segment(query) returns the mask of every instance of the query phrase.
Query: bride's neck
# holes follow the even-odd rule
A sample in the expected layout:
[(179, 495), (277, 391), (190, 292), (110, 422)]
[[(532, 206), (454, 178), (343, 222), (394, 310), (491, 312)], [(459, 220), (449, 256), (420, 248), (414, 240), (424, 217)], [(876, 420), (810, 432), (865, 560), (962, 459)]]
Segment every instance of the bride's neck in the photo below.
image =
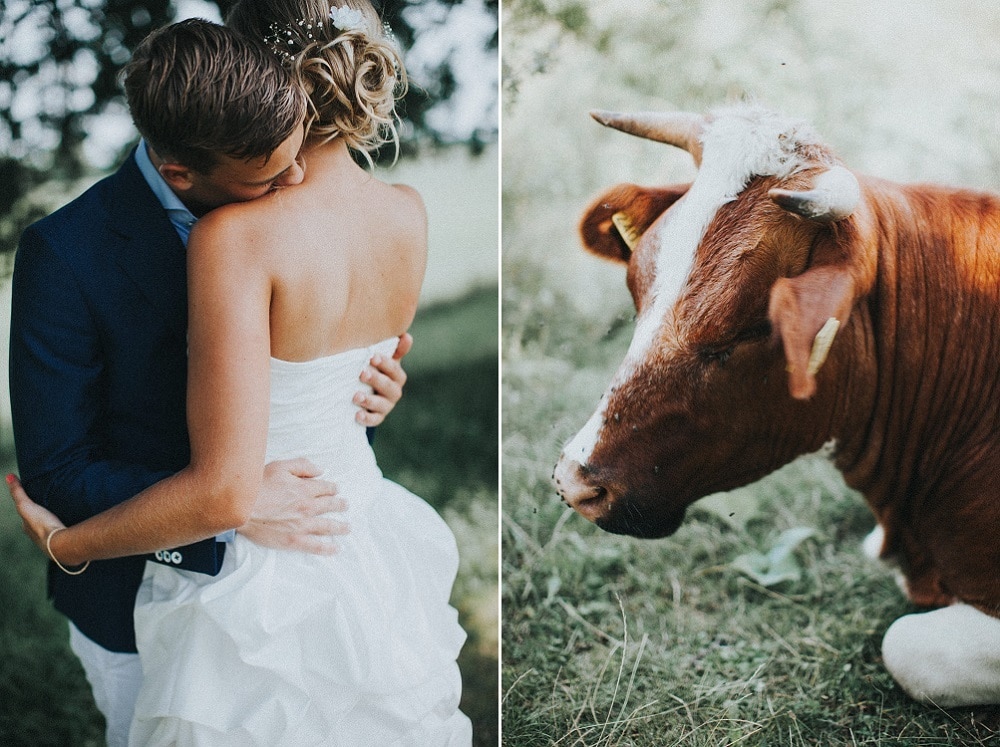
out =
[(306, 163), (307, 172), (310, 164), (321, 165), (325, 168), (340, 168), (357, 167), (345, 142), (340, 137), (326, 143), (305, 146), (303, 150), (303, 157)]

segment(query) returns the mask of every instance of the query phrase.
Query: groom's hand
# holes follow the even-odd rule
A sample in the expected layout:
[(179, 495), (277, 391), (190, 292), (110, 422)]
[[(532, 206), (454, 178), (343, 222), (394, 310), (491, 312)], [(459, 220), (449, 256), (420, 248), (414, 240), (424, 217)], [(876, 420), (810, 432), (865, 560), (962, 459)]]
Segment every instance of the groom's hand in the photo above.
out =
[(329, 518), (326, 514), (346, 510), (346, 500), (337, 496), (336, 485), (316, 478), (323, 472), (305, 458), (271, 462), (265, 466), (263, 481), (250, 520), (237, 531), (257, 544), (278, 549), (294, 550), (320, 555), (333, 555), (339, 548), (332, 538), (350, 532), (347, 523)]
[(402, 397), (402, 392), (407, 376), (401, 365), (401, 359), (412, 349), (413, 337), (408, 332), (399, 337), (399, 343), (392, 357), (388, 358), (378, 355), (372, 358), (369, 366), (361, 374), (360, 380), (373, 388), (372, 394), (358, 392), (352, 401), (361, 408), (355, 416), (358, 422), (368, 427), (380, 425)]

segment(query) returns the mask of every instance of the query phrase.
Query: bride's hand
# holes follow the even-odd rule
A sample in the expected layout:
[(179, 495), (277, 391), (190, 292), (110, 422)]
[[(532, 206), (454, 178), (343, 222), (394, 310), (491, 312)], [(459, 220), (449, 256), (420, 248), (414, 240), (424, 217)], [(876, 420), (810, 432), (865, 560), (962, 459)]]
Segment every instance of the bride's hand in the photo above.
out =
[(57, 516), (32, 500), (24, 490), (18, 478), (14, 474), (9, 474), (6, 479), (17, 511), (22, 519), (23, 529), (32, 542), (47, 555), (46, 541), (50, 533), (56, 529), (66, 528)]
[(371, 365), (361, 373), (361, 381), (371, 386), (374, 392), (370, 395), (360, 392), (356, 394), (353, 401), (361, 408), (356, 416), (358, 422), (369, 427), (380, 425), (402, 397), (402, 392), (407, 376), (401, 365), (401, 359), (411, 350), (413, 339), (409, 333), (405, 333), (399, 337), (399, 343), (392, 357), (387, 359), (383, 356), (376, 356), (370, 361)]

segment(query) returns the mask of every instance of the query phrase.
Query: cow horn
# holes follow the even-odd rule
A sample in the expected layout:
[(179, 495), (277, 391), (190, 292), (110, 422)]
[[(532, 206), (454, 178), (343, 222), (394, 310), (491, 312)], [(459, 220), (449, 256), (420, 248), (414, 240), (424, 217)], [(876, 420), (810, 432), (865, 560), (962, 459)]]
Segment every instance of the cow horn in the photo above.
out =
[(860, 188), (856, 177), (847, 169), (842, 166), (836, 165), (816, 176), (811, 189), (800, 191), (775, 188), (770, 190), (768, 194), (774, 202), (784, 209), (808, 219), (820, 222), (831, 222), (848, 217), (854, 210), (860, 199)]
[(591, 116), (601, 124), (640, 137), (672, 145), (688, 151), (694, 159), (696, 165), (700, 166), (702, 155), (701, 135), (705, 120), (701, 115), (686, 113), (661, 113), (649, 112), (626, 114), (604, 111), (591, 111)]

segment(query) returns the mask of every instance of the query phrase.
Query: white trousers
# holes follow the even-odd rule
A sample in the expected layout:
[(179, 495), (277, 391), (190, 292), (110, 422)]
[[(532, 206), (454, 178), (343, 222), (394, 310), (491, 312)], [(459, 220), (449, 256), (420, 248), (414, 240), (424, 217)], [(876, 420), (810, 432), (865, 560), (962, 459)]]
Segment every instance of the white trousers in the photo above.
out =
[(129, 732), (134, 713), (136, 699), (142, 682), (142, 670), (138, 654), (113, 652), (92, 641), (70, 622), (70, 647), (80, 660), (91, 688), (96, 705), (106, 719), (106, 737), (108, 747), (127, 747)]

